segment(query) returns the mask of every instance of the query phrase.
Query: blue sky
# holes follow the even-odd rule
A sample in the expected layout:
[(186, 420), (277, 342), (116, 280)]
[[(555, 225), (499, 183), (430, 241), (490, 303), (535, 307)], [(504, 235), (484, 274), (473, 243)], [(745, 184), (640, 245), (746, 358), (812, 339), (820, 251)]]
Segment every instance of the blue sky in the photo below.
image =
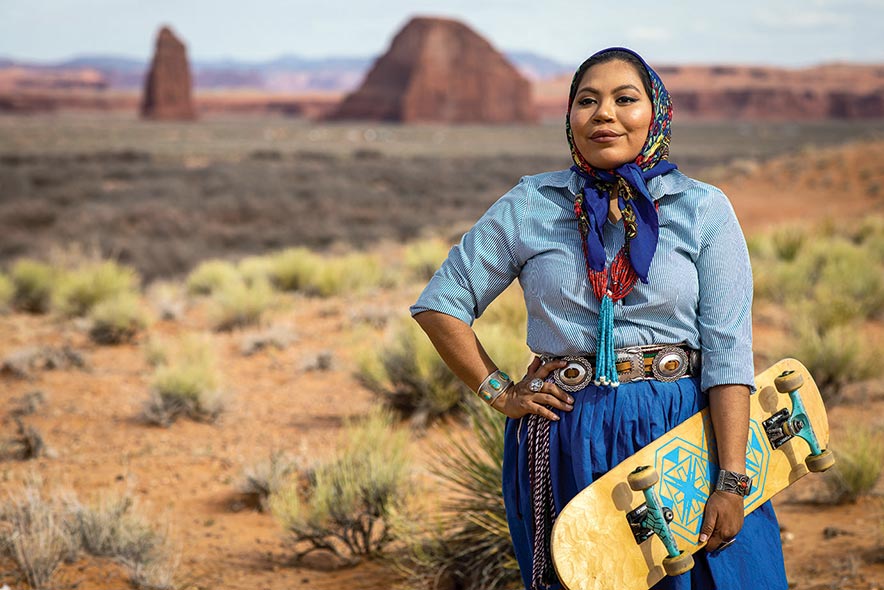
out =
[(392, 35), (414, 14), (459, 18), (488, 38), (498, 49), (532, 51), (571, 66), (599, 48), (618, 44), (633, 47), (653, 63), (749, 63), (800, 66), (833, 61), (884, 62), (884, 0), (628, 0), (590, 1), (544, 0), (522, 1), (480, 0), (71, 0), (0, 0), (0, 55), (39, 61), (54, 61), (85, 54), (105, 54), (148, 59), (157, 27), (167, 22), (187, 42), (192, 59), (234, 58), (248, 61), (268, 59), (288, 54), (308, 57), (380, 55), (388, 46)]

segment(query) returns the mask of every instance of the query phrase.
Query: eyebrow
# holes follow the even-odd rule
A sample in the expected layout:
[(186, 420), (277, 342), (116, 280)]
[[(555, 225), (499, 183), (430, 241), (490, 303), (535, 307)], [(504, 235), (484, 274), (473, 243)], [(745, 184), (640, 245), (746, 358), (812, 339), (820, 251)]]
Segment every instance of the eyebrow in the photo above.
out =
[[(638, 92), (639, 88), (631, 84), (624, 84), (613, 89), (612, 93), (615, 93), (625, 89), (630, 89), (634, 90)], [(583, 87), (578, 90), (578, 93), (583, 92), (590, 92), (596, 94), (601, 94), (600, 91), (592, 87)]]

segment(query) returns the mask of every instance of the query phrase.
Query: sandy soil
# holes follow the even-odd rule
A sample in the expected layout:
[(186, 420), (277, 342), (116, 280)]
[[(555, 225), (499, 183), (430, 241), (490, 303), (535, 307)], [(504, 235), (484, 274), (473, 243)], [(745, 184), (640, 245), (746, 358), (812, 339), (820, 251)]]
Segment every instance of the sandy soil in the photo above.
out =
[[(87, 368), (38, 372), (29, 381), (0, 376), (0, 419), (5, 433), (13, 430), (8, 415), (18, 398), (38, 389), (46, 394), (47, 404), (27, 421), (43, 434), (51, 455), (28, 462), (0, 461), (0, 480), (3, 490), (13, 490), (32, 473), (40, 474), (50, 487), (74, 489), (83, 500), (102, 492), (132, 491), (142, 508), (155, 522), (170, 521), (172, 534), (181, 551), (181, 580), (186, 589), (379, 589), (392, 587), (396, 577), (381, 563), (364, 563), (354, 568), (333, 571), (291, 566), (282, 528), (271, 516), (246, 508), (236, 488), (243, 471), (279, 448), (316, 457), (332, 455), (344, 418), (365, 413), (376, 401), (352, 374), (360, 350), (375, 343), (382, 330), (359, 324), (360, 314), (391, 309), (399, 316), (418, 293), (413, 287), (365, 298), (299, 299), (270, 318), (272, 325), (288, 327), (298, 338), (290, 347), (245, 357), (238, 351), (245, 332), (215, 334), (230, 406), (217, 425), (180, 421), (167, 429), (146, 426), (136, 419), (147, 395), (150, 372), (143, 349), (145, 337), (133, 345), (101, 347), (91, 344), (81, 326), (47, 317), (16, 314), (0, 316), (0, 359), (27, 346), (68, 344), (85, 355)], [(870, 590), (884, 588), (884, 482), (879, 482), (878, 494), (854, 505), (832, 506), (817, 502), (826, 494), (821, 479), (812, 475), (775, 499), (783, 529), (787, 571), (793, 588)], [(789, 160), (776, 160), (724, 184), (748, 233), (792, 217), (804, 223), (825, 219), (844, 224), (869, 207), (881, 211), (881, 194), (854, 188), (833, 199), (833, 189), (848, 182), (880, 182), (883, 145), (853, 147), (820, 156), (838, 161), (838, 166), (821, 173), (835, 175), (833, 180), (797, 178), (786, 185), (764, 179), (789, 169)], [(833, 441), (859, 424), (884, 425), (884, 383), (877, 381), (853, 388), (843, 403), (830, 411)], [(101, 560), (86, 559), (64, 568), (58, 577), (62, 585), (100, 590), (127, 587), (125, 571)], [(204, 309), (197, 304), (178, 321), (157, 321), (148, 330), (153, 337), (209, 328)], [(303, 361), (326, 349), (334, 354), (330, 371), (302, 371)], [(755, 330), (758, 349), (783, 337), (776, 326), (762, 321)], [(0, 583), (15, 589), (25, 587), (8, 563), (0, 563)], [(420, 450), (427, 450), (443, 427), (438, 427), (416, 443)], [(419, 453), (424, 471), (429, 453)], [(778, 213), (770, 215), (772, 201)]]

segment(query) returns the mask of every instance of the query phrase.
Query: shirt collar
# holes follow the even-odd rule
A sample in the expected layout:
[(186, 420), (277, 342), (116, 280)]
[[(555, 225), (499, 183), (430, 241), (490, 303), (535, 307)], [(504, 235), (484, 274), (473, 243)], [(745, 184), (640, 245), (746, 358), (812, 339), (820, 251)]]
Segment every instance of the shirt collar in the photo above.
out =
[[(693, 180), (677, 170), (673, 170), (663, 175), (652, 178), (647, 183), (648, 189), (655, 202), (666, 195), (673, 195), (683, 192), (692, 186)], [(578, 195), (583, 188), (583, 182), (580, 176), (570, 170), (563, 170), (548, 175), (544, 182), (540, 186), (546, 186), (567, 189), (574, 196)]]

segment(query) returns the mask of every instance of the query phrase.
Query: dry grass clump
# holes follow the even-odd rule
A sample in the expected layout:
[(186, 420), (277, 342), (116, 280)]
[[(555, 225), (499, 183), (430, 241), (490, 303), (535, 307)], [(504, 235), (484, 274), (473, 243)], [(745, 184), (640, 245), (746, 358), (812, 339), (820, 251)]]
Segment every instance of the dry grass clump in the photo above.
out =
[(163, 320), (179, 320), (183, 315), (187, 304), (183, 286), (178, 283), (162, 281), (157, 281), (150, 286), (147, 295), (148, 299), (157, 315)]
[(267, 281), (261, 281), (249, 284), (238, 279), (226, 283), (217, 288), (212, 295), (209, 311), (210, 320), (216, 330), (223, 331), (254, 325), (260, 325), (265, 312), (274, 306), (276, 302), (275, 294)]
[(785, 228), (753, 240), (752, 252), (757, 297), (784, 305), (790, 314), (790, 345), (779, 353), (784, 356), (795, 356), (804, 362), (814, 376), (826, 401), (838, 401), (843, 386), (871, 377), (873, 373), (873, 359), (878, 353), (878, 346), (864, 336), (864, 323), (881, 317), (884, 312), (884, 258), (874, 250), (878, 241), (884, 241), (884, 218), (871, 217), (856, 226), (845, 229), (829, 223), (810, 229)]
[(147, 316), (138, 297), (132, 293), (124, 293), (97, 304), (89, 313), (91, 324), (89, 335), (95, 343), (114, 345), (133, 341), (138, 332), (144, 329), (147, 324)]
[(410, 243), (404, 249), (404, 261), (406, 269), (413, 278), (423, 281), (429, 280), (447, 257), (451, 244), (439, 238), (431, 238)]
[(69, 270), (62, 271), (52, 295), (53, 307), (65, 316), (74, 317), (84, 316), (100, 303), (125, 295), (130, 295), (137, 291), (140, 280), (135, 270), (110, 260), (103, 261), (89, 261)]
[(215, 354), (211, 340), (206, 337), (192, 334), (186, 336), (173, 345), (173, 352), (163, 357), (158, 356), (155, 360), (159, 363), (151, 380), (151, 395), (145, 407), (143, 416), (148, 422), (163, 426), (169, 426), (180, 417), (184, 416), (197, 421), (214, 422), (225, 407), (225, 397), (221, 390)]
[(47, 446), (39, 430), (31, 426), (24, 423), (19, 414), (13, 418), (16, 425), (17, 436), (4, 440), (0, 439), (0, 460), (7, 459), (12, 459), (26, 461), (44, 456), (47, 452)]
[(835, 466), (827, 472), (825, 480), (831, 493), (831, 500), (835, 503), (852, 503), (873, 491), (884, 469), (884, 432), (866, 427), (850, 430), (840, 446), (835, 450), (837, 460)]
[(411, 318), (402, 320), (391, 330), (384, 343), (369, 352), (360, 359), (358, 376), (365, 386), (379, 395), (386, 405), (402, 415), (411, 417), (413, 425), (420, 427), (442, 416), (458, 412), (461, 407), (461, 402), (469, 396), (469, 391), (448, 368), (419, 326)]
[(282, 491), (284, 486), (289, 483), (293, 475), (298, 472), (301, 462), (283, 452), (277, 451), (271, 453), (269, 459), (260, 462), (244, 470), (243, 478), (238, 487), (239, 492), (247, 497), (248, 503), (264, 513), (270, 509), (270, 498)]
[(290, 248), (273, 255), (270, 259), (270, 276), (272, 284), (277, 288), (283, 291), (303, 291), (311, 275), (315, 274), (319, 266), (318, 256), (306, 248)]
[(409, 438), (407, 432), (394, 426), (390, 415), (375, 411), (364, 421), (347, 423), (342, 437), (343, 449), (332, 459), (318, 464), (303, 481), (294, 481), (270, 499), (271, 510), (287, 530), (294, 547), (296, 561), (315, 551), (329, 552), (344, 564), (354, 564), (364, 557), (378, 557), (394, 539), (390, 525), (394, 512), (407, 501), (409, 490)]
[(237, 269), (242, 280), (248, 285), (252, 285), (261, 282), (270, 282), (274, 266), (273, 258), (265, 256), (251, 256), (244, 258), (237, 263)]
[(5, 273), (0, 273), (0, 313), (5, 313), (12, 309), (13, 298), (15, 294), (15, 287), (11, 279)]
[(434, 590), (440, 587), (461, 588), (465, 590), (496, 590), (518, 586), (521, 580), (508, 529), (503, 501), (500, 491), (505, 423), (504, 417), (485, 406), (471, 408), (470, 415), (476, 440), (465, 441), (451, 437), (447, 445), (438, 451), (433, 471), (452, 493), (436, 515), (417, 521), (403, 522), (397, 532), (406, 545), (406, 557), (397, 565), (407, 578), (408, 587), (417, 590)]
[(376, 255), (353, 253), (341, 256), (321, 256), (304, 248), (293, 248), (282, 251), (271, 258), (272, 268), (270, 272), (270, 278), (273, 285), (280, 290), (301, 292), (307, 295), (324, 297), (352, 293), (360, 293), (386, 284), (389, 279)]
[(33, 313), (46, 313), (50, 308), (52, 293), (56, 278), (56, 270), (50, 265), (39, 261), (28, 259), (21, 259), (13, 265), (10, 275), (14, 286), (13, 305), (18, 310)]
[(187, 292), (192, 295), (209, 295), (221, 288), (231, 283), (236, 283), (241, 280), (240, 275), (235, 265), (229, 262), (220, 260), (209, 260), (198, 265), (188, 276), (186, 280)]

